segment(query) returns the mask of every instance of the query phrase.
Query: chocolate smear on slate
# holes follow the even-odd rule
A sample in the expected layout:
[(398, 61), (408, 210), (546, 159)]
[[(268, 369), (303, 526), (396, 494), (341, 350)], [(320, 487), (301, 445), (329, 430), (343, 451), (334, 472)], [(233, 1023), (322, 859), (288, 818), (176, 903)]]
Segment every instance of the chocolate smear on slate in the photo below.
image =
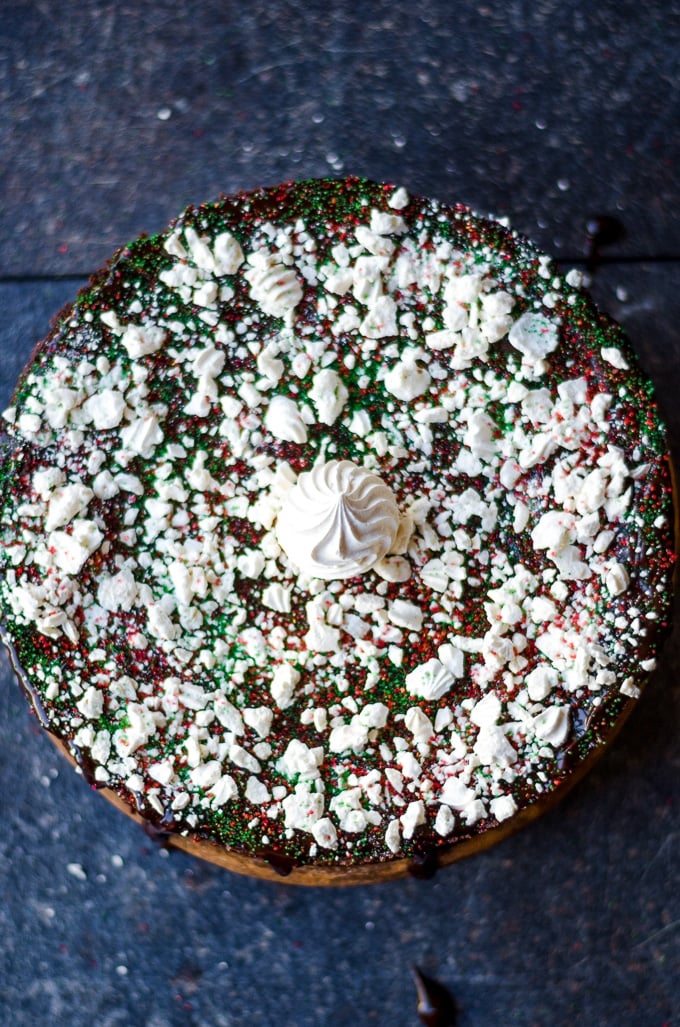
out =
[(428, 1027), (456, 1027), (457, 1019), (457, 1009), (455, 1000), (449, 990), (440, 982), (424, 973), (415, 965), (411, 967), (417, 993), (417, 1011), (420, 1021)]
[(594, 271), (601, 262), (602, 256), (600, 251), (604, 247), (610, 246), (622, 241), (626, 235), (626, 228), (620, 220), (611, 215), (602, 214), (589, 218), (586, 224), (586, 236), (587, 244), (586, 255), (587, 261), (586, 266), (589, 271)]

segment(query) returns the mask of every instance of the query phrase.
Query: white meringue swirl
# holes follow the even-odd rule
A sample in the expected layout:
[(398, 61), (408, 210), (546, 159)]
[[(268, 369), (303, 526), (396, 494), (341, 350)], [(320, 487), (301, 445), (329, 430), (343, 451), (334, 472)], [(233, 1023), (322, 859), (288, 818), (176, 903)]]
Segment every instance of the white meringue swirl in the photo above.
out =
[(277, 520), (276, 532), (279, 543), (293, 563), (308, 575), (328, 580), (347, 578), (366, 572), (389, 552), (397, 535), (400, 523), (400, 515), (395, 496), (386, 484), (374, 473), (352, 462), (334, 460), (314, 466), (312, 470), (301, 474), (295, 486), (287, 493)]

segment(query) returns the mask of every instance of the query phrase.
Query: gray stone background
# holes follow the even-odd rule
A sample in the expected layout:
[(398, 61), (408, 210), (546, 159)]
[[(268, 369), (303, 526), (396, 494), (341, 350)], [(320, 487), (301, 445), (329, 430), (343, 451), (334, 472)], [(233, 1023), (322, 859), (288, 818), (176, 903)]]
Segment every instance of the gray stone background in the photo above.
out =
[[(188, 203), (288, 178), (354, 173), (401, 183), (409, 189), (502, 215), (568, 265), (585, 259), (588, 220), (603, 213), (618, 218), (627, 230), (592, 277), (597, 301), (625, 325), (657, 386), (675, 451), (680, 445), (680, 100), (680, 7), (676, 0), (450, 2), (271, 0), (267, 3), (71, 0), (16, 3), (0, 0), (0, 405), (8, 403), (14, 381), (52, 316), (115, 248), (143, 231), (159, 230)], [(559, 809), (487, 853), (448, 869), (429, 882), (410, 880), (370, 888), (303, 890), (238, 877), (156, 846), (67, 767), (31, 718), (4, 656), (0, 657), (0, 1024), (78, 1027), (353, 1027), (418, 1025), (412, 963), (439, 980), (456, 997), (458, 1027), (668, 1026), (680, 1023), (678, 741), (678, 634), (618, 742)]]

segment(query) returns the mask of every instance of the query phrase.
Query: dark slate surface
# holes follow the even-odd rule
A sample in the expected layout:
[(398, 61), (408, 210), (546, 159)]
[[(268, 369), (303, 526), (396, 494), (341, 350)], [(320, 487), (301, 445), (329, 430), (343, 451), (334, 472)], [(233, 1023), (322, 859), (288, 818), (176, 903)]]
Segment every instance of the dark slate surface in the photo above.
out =
[[(116, 246), (143, 229), (158, 229), (187, 202), (288, 177), (358, 172), (504, 214), (551, 252), (576, 258), (584, 249), (586, 219), (597, 213), (615, 214), (627, 227), (627, 238), (606, 253), (628, 259), (595, 272), (595, 298), (626, 326), (659, 390), (675, 451), (680, 454), (680, 261), (636, 259), (680, 255), (678, 235), (678, 3), (536, 2), (532, 4), (406, 3), (259, 3), (145, 3), (61, 2), (0, 4), (0, 405), (6, 405), (18, 374), (53, 315)], [(373, 888), (302, 890), (237, 877), (177, 853), (167, 854), (87, 787), (40, 734), (2, 654), (0, 670), (0, 1025), (86, 1027), (412, 1027), (419, 1023), (410, 965), (415, 964), (450, 988), (459, 1006), (458, 1027), (664, 1026), (680, 1022), (678, 844), (679, 639), (676, 631), (660, 668), (616, 744), (558, 810), (486, 854), (450, 868), (428, 883), (409, 880)]]
[(512, 216), (515, 224), (549, 249), (572, 254), (582, 249), (585, 217), (595, 212), (619, 213), (629, 230), (623, 250), (634, 255), (676, 251), (679, 245), (677, 90), (680, 67), (680, 7), (677, 0), (599, 0), (541, 0), (501, 3), (437, 0), (418, 5), (392, 0), (298, 0), (223, 2), (63, 0), (57, 5), (3, 1), (0, 28), (2, 52), (0, 155), (7, 172), (0, 218), (0, 267), (7, 274), (91, 269), (106, 259), (112, 249), (143, 231), (159, 230), (186, 205), (226, 192), (295, 178), (352, 173), (405, 183), (411, 190)]

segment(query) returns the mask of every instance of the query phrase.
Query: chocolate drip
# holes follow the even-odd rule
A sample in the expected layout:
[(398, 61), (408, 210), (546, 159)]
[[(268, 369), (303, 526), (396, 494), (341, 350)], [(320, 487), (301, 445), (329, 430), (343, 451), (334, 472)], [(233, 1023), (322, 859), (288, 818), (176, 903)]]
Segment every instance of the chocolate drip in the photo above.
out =
[(169, 839), (176, 830), (176, 826), (171, 809), (167, 809), (157, 824), (146, 819), (142, 825), (144, 831), (147, 836), (162, 848), (169, 848)]
[(162, 848), (168, 848), (169, 844), (169, 840), (172, 832), (146, 820), (142, 823), (142, 827), (147, 837)]
[(272, 869), (276, 874), (282, 877), (288, 877), (292, 872), (297, 864), (294, 859), (274, 850), (266, 849), (258, 853), (261, 857)]
[(408, 867), (408, 875), (419, 880), (429, 880), (433, 878), (439, 869), (439, 865), (436, 851), (432, 848), (425, 851), (412, 857)]
[(84, 779), (93, 789), (97, 790), (103, 787), (103, 784), (96, 779), (95, 774), (95, 764), (93, 760), (85, 755), (80, 747), (71, 740), (68, 744), (69, 749)]
[(455, 1027), (457, 1020), (457, 1008), (453, 996), (445, 986), (435, 979), (424, 974), (416, 965), (411, 967), (417, 993), (417, 1011), (420, 1021), (428, 1027)]

